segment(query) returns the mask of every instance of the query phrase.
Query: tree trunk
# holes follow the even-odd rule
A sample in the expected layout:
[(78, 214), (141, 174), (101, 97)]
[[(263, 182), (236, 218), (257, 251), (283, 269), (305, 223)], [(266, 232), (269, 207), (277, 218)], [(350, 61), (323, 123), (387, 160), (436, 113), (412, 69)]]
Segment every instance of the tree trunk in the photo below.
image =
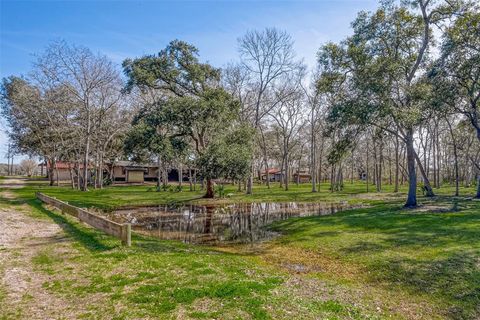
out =
[(163, 186), (166, 190), (166, 188), (168, 184), (168, 172), (166, 168), (165, 168), (162, 170), (163, 174), (163, 179), (162, 179)]
[(377, 158), (377, 146), (375, 141), (372, 137), (373, 153), (373, 167), (372, 184), (376, 186), (377, 186), (377, 167), (378, 163)]
[(319, 159), (318, 172), (318, 191), (320, 192), (322, 180), (322, 167), (323, 163), (322, 162), (323, 158), (324, 144), (324, 139), (322, 136), (322, 141), (320, 145)]
[[(269, 169), (268, 160), (267, 150), (266, 145), (265, 136), (263, 131), (261, 127), (260, 129), (260, 131), (262, 138), (262, 142), (263, 156), (263, 160), (265, 165), (266, 179), (266, 184), (268, 189), (270, 189)], [(261, 177), (260, 178), (261, 180)]]
[(400, 183), (400, 185), (404, 185), (407, 180), (408, 182), (408, 167), (406, 170), (405, 167), (401, 164), (405, 164), (407, 162), (406, 159), (406, 145), (404, 149), (403, 145), (402, 144), (401, 150), (401, 154), (402, 160), (399, 164), (402, 170), (402, 179)]
[(366, 191), (368, 194), (369, 190), (369, 145), (368, 140), (367, 138), (366, 147), (366, 179), (365, 177), (366, 185)]
[(333, 164), (331, 165), (330, 178), (330, 191), (333, 193), (335, 190), (335, 165)]
[(440, 188), (442, 182), (441, 167), (442, 162), (441, 159), (440, 144), (440, 140), (438, 132), (438, 128), (437, 126), (436, 135), (436, 141), (437, 159), (437, 188)]
[(424, 187), (426, 192), (426, 196), (429, 197), (434, 197), (435, 195), (432, 188), (427, 175), (422, 165), (420, 158), (419, 158), (417, 153), (413, 150), (414, 151), (414, 155), (418, 165), (418, 167), (423, 178), (424, 182)]
[(188, 176), (189, 182), (189, 190), (192, 191), (193, 191), (192, 175), (192, 173), (191, 168), (188, 168), (188, 170), (189, 178)]
[(162, 171), (161, 163), (161, 159), (159, 155), (157, 158), (157, 191), (158, 193), (161, 189)]
[(354, 168), (355, 170), (354, 161), (354, 150), (352, 150), (352, 154), (351, 169), (351, 183), (353, 186), (354, 182)]
[(378, 163), (376, 169), (376, 186), (377, 192), (381, 192), (382, 185), (382, 181), (383, 161), (383, 138), (380, 138), (379, 146), (378, 147), (379, 150), (378, 155), (379, 153), (378, 159)]
[(10, 176), (11, 176), (10, 166), (11, 150), (11, 145), (9, 144), (8, 143), (7, 159), (7, 175)]
[(180, 188), (180, 192), (181, 191), (183, 180), (183, 166), (180, 162), (178, 170), (179, 184), (178, 184)]
[(311, 168), (310, 173), (311, 171), (312, 188), (312, 192), (317, 192), (316, 179), (316, 143), (314, 126), (314, 122), (313, 109), (312, 110), (312, 122), (311, 127), (312, 125), (311, 132), (311, 164), (310, 166)]
[(55, 168), (56, 182), (56, 186), (59, 186), (59, 178), (58, 165), (56, 161), (55, 163)]
[(211, 178), (207, 178), (206, 188), (206, 193), (204, 197), (205, 198), (214, 198), (214, 189), (213, 182)]
[[(477, 138), (479, 141), (480, 143), (480, 125), (478, 116), (474, 117), (471, 117), (470, 120), (472, 123), (476, 131), (476, 134)], [(476, 104), (472, 102), (471, 110), (477, 110), (477, 106)], [(476, 112), (473, 114), (478, 115)]]
[(95, 190), (96, 189), (98, 188), (98, 156), (98, 152), (97, 150), (97, 154), (95, 158), (93, 173), (94, 172), (93, 184)]
[(246, 190), (246, 194), (252, 194), (253, 192), (253, 177), (254, 173), (253, 156), (252, 157), (252, 161), (250, 173), (248, 178)]
[(480, 172), (478, 173), (477, 182), (477, 189), (475, 198), (480, 199)]
[(298, 163), (297, 170), (296, 185), (298, 186), (300, 182), (300, 172), (301, 168), (300, 167), (300, 163), (301, 163), (299, 159)]
[(196, 191), (197, 179), (197, 172), (195, 168), (194, 171), (193, 176), (194, 174), (193, 180), (194, 178), (193, 186), (193, 190)]
[(69, 164), (69, 171), (71, 184), (71, 188), (74, 189), (75, 189), (75, 182), (73, 173), (73, 169)]
[(394, 191), (396, 194), (399, 190), (399, 139), (397, 134), (395, 142), (395, 184)]
[(100, 154), (99, 164), (98, 181), (100, 190), (101, 189), (103, 189), (104, 185), (104, 173), (103, 175), (104, 169), (104, 156), (105, 150), (102, 150)]
[(377, 192), (381, 192), (381, 177), (382, 173), (381, 166), (381, 159), (379, 158), (376, 159), (377, 162), (375, 166), (375, 180), (376, 190)]
[(86, 137), (85, 150), (83, 160), (83, 179), (82, 184), (81, 191), (88, 191), (88, 160), (90, 145), (91, 121), (90, 117), (90, 113), (91, 112), (87, 111), (87, 124)]
[(407, 199), (405, 206), (406, 207), (412, 208), (417, 206), (416, 189), (417, 185), (417, 181), (415, 165), (415, 156), (416, 154), (414, 149), (413, 138), (413, 129), (408, 129), (406, 136), (406, 143), (407, 159), (409, 182), (409, 187)]
[(342, 191), (343, 189), (344, 182), (343, 181), (343, 170), (342, 163), (341, 161), (338, 167), (338, 170), (336, 178), (336, 191)]
[(392, 163), (391, 150), (391, 145), (389, 142), (388, 149), (388, 154), (389, 172), (389, 185), (392, 185), (393, 183)]
[(77, 185), (77, 189), (80, 190), (81, 188), (82, 183), (81, 178), (80, 164), (80, 160), (77, 160), (76, 165), (76, 169)]
[(446, 121), (449, 128), (449, 131), (451, 135), (453, 145), (454, 161), (455, 183), (455, 196), (459, 196), (459, 175), (458, 156), (457, 145), (455, 136), (450, 121), (446, 117)]
[(437, 132), (436, 127), (437, 127), (437, 123), (434, 119), (434, 124), (432, 136), (432, 144), (431, 142), (432, 148), (432, 152), (433, 158), (432, 156), (433, 164), (433, 178), (434, 176), (433, 182), (433, 186), (436, 188), (438, 188), (437, 174), (437, 159), (436, 152), (437, 154), (436, 145), (436, 141), (437, 137), (436, 136)]
[(54, 172), (54, 166), (56, 166), (55, 161), (56, 160), (46, 160), (49, 162), (48, 169), (49, 185), (52, 186), (54, 185), (54, 179), (55, 181)]
[(270, 189), (270, 179), (269, 170), (268, 161), (265, 157), (264, 161), (265, 161), (266, 183), (268, 189)]
[(284, 169), (285, 165), (285, 155), (282, 156), (282, 161), (280, 169), (280, 177), (279, 181), (280, 185), (280, 188), (283, 188), (284, 179), (285, 173)]
[(289, 189), (289, 167), (288, 160), (289, 162), (288, 155), (288, 151), (286, 151), (285, 158), (285, 163), (284, 161), (285, 169), (285, 173), (284, 177), (285, 181), (285, 191), (288, 191)]

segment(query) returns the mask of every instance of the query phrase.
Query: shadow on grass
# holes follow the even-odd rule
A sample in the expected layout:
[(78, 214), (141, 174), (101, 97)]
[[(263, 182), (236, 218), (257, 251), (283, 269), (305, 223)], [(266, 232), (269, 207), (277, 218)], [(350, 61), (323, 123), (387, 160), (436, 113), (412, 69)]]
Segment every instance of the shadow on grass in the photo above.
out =
[(379, 205), (369, 208), (355, 209), (327, 216), (319, 216), (289, 219), (274, 224), (271, 229), (287, 236), (280, 240), (285, 244), (297, 242), (299, 238), (307, 237), (313, 240), (325, 236), (340, 236), (344, 233), (357, 234), (377, 234), (382, 236), (382, 247), (376, 246), (366, 246), (360, 242), (362, 238), (358, 238), (359, 251), (367, 251), (388, 250), (393, 248), (413, 246), (424, 246), (432, 248), (448, 247), (450, 245), (464, 245), (469, 246), (480, 243), (480, 232), (479, 228), (480, 218), (480, 206), (467, 206), (463, 203), (462, 210), (437, 213), (428, 212), (419, 214), (405, 210), (399, 205)]
[(377, 252), (385, 249), (385, 246), (377, 243), (373, 243), (364, 241), (359, 241), (358, 243), (352, 246), (340, 249), (341, 252), (348, 254), (354, 253), (358, 253), (359, 254), (372, 252), (377, 251)]
[[(121, 247), (120, 240), (107, 235), (102, 232), (95, 229), (81, 226), (81, 222), (73, 222), (63, 214), (48, 210), (42, 204), (39, 199), (25, 201), (40, 213), (48, 217), (58, 224), (67, 235), (87, 249), (92, 252), (102, 253), (113, 249)], [(200, 247), (198, 249), (176, 241), (164, 241), (154, 238), (132, 233), (132, 250), (140, 250), (145, 253), (179, 253), (189, 251), (193, 253), (197, 251), (207, 251)], [(122, 256), (128, 254), (128, 252), (118, 253)]]
[(400, 283), (415, 292), (419, 292), (430, 295), (435, 295), (444, 298), (451, 302), (445, 309), (449, 319), (477, 319), (480, 312), (477, 307), (480, 306), (480, 272), (478, 268), (478, 263), (479, 259), (478, 254), (467, 252), (459, 252), (443, 258), (422, 260), (405, 258), (392, 258), (381, 261), (374, 262), (369, 268), (373, 271), (370, 275), (374, 281), (385, 281), (389, 283)]
[(8, 199), (4, 197), (0, 197), (0, 208), (3, 205), (7, 206), (10, 205), (20, 205), (26, 202), (18, 199)]
[(106, 238), (107, 236), (94, 229), (90, 229), (78, 227), (75, 223), (72, 222), (66, 217), (61, 214), (51, 211), (43, 207), (40, 200), (29, 200), (25, 202), (35, 209), (40, 213), (47, 216), (60, 226), (65, 233), (84, 247), (90, 251), (95, 252), (110, 250), (118, 246), (119, 245), (108, 244), (104, 243), (107, 241), (103, 241), (99, 238)]
[[(372, 283), (380, 282), (390, 287), (400, 286), (412, 292), (435, 296), (440, 300), (449, 319), (474, 319), (480, 315), (480, 242), (480, 204), (464, 201), (459, 204), (459, 211), (436, 212), (432, 211), (424, 212), (403, 209), (400, 204), (379, 205), (369, 208), (357, 209), (330, 216), (301, 218), (276, 224), (274, 229), (285, 234), (282, 243), (295, 247), (305, 243), (328, 247), (335, 252), (339, 252), (346, 261), (358, 261), (368, 269), (368, 277)], [(449, 198), (443, 198), (433, 202), (450, 208), (453, 200)], [(329, 238), (321, 237), (322, 234), (331, 236)]]

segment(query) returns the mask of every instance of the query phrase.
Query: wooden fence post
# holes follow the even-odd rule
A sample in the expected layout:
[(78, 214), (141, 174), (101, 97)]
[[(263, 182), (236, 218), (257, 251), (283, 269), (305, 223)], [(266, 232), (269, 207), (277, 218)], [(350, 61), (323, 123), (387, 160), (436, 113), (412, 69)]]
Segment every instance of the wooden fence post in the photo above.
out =
[(131, 224), (129, 223), (125, 223), (127, 224), (123, 224), (122, 229), (122, 244), (129, 247), (131, 246)]
[(36, 194), (37, 198), (43, 202), (53, 206), (60, 210), (64, 214), (68, 214), (73, 216), (85, 223), (108, 234), (121, 239), (123, 245), (127, 246), (131, 246), (131, 223), (122, 224), (108, 220), (107, 218), (100, 216), (83, 209), (70, 205), (67, 203), (38, 192)]

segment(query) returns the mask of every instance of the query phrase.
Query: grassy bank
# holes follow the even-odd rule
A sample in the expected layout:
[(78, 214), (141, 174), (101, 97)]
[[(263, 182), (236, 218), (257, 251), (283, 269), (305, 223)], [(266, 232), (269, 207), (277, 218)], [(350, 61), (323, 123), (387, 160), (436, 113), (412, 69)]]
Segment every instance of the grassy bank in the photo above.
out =
[[(257, 186), (253, 196), (236, 193), (224, 201), (357, 201), (370, 204), (369, 208), (353, 210), (331, 216), (290, 219), (273, 225), (283, 236), (267, 243), (209, 248), (153, 239), (134, 235), (132, 248), (124, 248), (114, 239), (81, 224), (71, 218), (46, 209), (33, 196), (35, 191), (41, 191), (78, 205), (111, 208), (122, 205), (149, 204), (198, 199), (200, 192), (162, 193), (148, 192), (146, 187), (112, 187), (85, 193), (32, 183), (21, 189), (8, 190), (15, 198), (1, 200), (1, 206), (27, 212), (35, 219), (48, 220), (62, 227), (63, 236), (37, 249), (30, 262), (35, 272), (46, 276), (42, 286), (48, 292), (71, 304), (72, 310), (81, 310), (75, 316), (87, 318), (150, 318), (293, 319), (474, 319), (480, 316), (480, 203), (446, 196), (452, 192), (451, 188), (440, 189), (438, 193), (444, 195), (433, 199), (419, 198), (424, 206), (415, 210), (402, 210), (403, 195), (396, 196), (388, 192), (365, 194), (363, 184), (347, 185), (343, 193), (331, 194), (324, 185), (320, 193), (312, 195), (308, 185), (293, 186), (289, 193), (276, 188), (270, 190)], [(3, 311), (6, 318), (25, 317), (22, 306), (32, 300), (25, 296), (24, 302), (9, 306)], [(461, 190), (464, 195), (473, 195), (473, 188)], [(7, 294), (0, 292), (0, 299), (6, 301)], [(229, 186), (227, 192), (235, 192)]]
[[(305, 202), (336, 202), (347, 201), (352, 204), (361, 203), (369, 204), (376, 203), (382, 203), (386, 200), (403, 200), (407, 191), (406, 186), (401, 186), (400, 193), (393, 193), (393, 186), (387, 185), (383, 187), (383, 192), (379, 193), (373, 192), (374, 187), (370, 185), (370, 193), (366, 193), (366, 186), (364, 182), (346, 183), (342, 191), (333, 193), (328, 190), (330, 184), (326, 183), (321, 185), (318, 193), (312, 193), (310, 184), (291, 185), (289, 191), (285, 191), (279, 187), (278, 183), (272, 185), (270, 189), (263, 185), (255, 185), (251, 196), (242, 191), (238, 191), (236, 186), (225, 185), (225, 198), (212, 200), (202, 199), (204, 193), (198, 186), (197, 191), (189, 191), (188, 186), (184, 186), (182, 192), (175, 192), (167, 191), (155, 192), (155, 186), (150, 185), (140, 186), (110, 186), (103, 189), (93, 189), (87, 192), (73, 190), (67, 186), (55, 187), (49, 187), (45, 182), (31, 181), (24, 188), (17, 191), (17, 195), (23, 199), (32, 198), (35, 192), (39, 191), (81, 207), (94, 207), (107, 210), (122, 206), (153, 205), (180, 202), (196, 202), (200, 203), (211, 202), (223, 202), (227, 203), (242, 202), (288, 202), (292, 201)], [(440, 195), (451, 195), (454, 191), (452, 186), (445, 186), (434, 191)], [(461, 196), (474, 196), (474, 187), (469, 188), (461, 188)]]
[[(383, 288), (398, 294), (394, 296), (385, 295), (384, 299), (400, 299), (404, 297), (416, 297), (429, 302), (438, 312), (451, 319), (477, 319), (480, 313), (480, 202), (465, 201), (455, 204), (448, 198), (440, 198), (434, 201), (424, 200), (424, 207), (414, 210), (405, 210), (396, 204), (376, 205), (372, 208), (355, 210), (327, 217), (296, 219), (276, 223), (273, 228), (286, 235), (275, 242), (274, 252), (291, 252), (287, 259), (292, 264), (300, 264), (311, 270), (318, 269), (322, 271), (314, 273), (316, 277), (339, 280), (355, 285)], [(270, 259), (283, 258), (273, 255)]]

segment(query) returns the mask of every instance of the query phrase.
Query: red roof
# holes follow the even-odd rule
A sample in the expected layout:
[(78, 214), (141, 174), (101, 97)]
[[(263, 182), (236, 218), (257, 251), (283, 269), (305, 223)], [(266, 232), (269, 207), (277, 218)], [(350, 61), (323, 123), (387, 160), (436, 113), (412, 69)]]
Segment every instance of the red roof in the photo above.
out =
[[(67, 169), (74, 168), (76, 164), (72, 162), (58, 161), (57, 160), (56, 165), (55, 163), (57, 169)], [(82, 162), (79, 166), (80, 169), (83, 168), (83, 164)], [(47, 168), (51, 167), (50, 166), (50, 164), (48, 161), (47, 163)], [(91, 165), (88, 167), (92, 167)]]
[[(271, 174), (275, 174), (280, 172), (282, 171), (277, 168), (271, 168), (269, 169), (268, 169), (268, 173)], [(262, 174), (266, 174), (267, 172), (267, 171), (263, 171)]]

